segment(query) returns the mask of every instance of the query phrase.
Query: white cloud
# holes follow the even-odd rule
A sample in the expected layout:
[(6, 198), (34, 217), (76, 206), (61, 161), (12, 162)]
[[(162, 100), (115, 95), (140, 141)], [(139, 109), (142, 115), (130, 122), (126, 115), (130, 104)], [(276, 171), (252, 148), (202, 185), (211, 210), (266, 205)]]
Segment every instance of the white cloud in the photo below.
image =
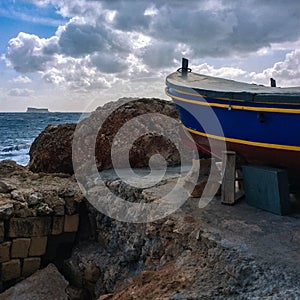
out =
[(55, 50), (54, 40), (56, 40), (56, 36), (49, 39), (42, 39), (35, 35), (26, 33), (20, 32), (17, 37), (10, 40), (8, 45), (8, 49), (6, 55), (6, 59), (7, 63), (11, 66), (18, 72), (23, 73), (27, 73), (46, 70), (48, 63), (54, 60), (54, 56)]
[(200, 65), (195, 67), (194, 70), (199, 73), (205, 74), (211, 76), (220, 77), (230, 79), (236, 79), (241, 78), (248, 73), (246, 71), (239, 68), (229, 67), (214, 68), (214, 67), (209, 65), (206, 63)]
[(23, 84), (31, 83), (32, 81), (29, 77), (22, 75), (18, 76), (13, 79), (13, 82), (18, 83), (25, 83)]
[(26, 97), (30, 96), (35, 93), (34, 92), (33, 90), (27, 89), (13, 88), (8, 91), (8, 95), (11, 96), (22, 97)]
[(90, 89), (105, 89), (110, 87), (111, 83), (115, 81), (114, 77), (112, 75), (106, 74), (101, 73), (91, 62), (90, 57), (82, 58), (73, 58), (61, 56), (57, 56), (57, 59), (55, 63), (52, 68), (43, 73), (43, 77), (46, 82), (55, 84), (59, 85), (63, 85), (68, 87), (74, 91), (84, 91)]
[(266, 82), (269, 78), (273, 78), (277, 80), (277, 86), (300, 86), (300, 50), (296, 50), (287, 54), (284, 61), (278, 62), (273, 65), (273, 67), (267, 69), (260, 73), (252, 73), (251, 76), (254, 80)]

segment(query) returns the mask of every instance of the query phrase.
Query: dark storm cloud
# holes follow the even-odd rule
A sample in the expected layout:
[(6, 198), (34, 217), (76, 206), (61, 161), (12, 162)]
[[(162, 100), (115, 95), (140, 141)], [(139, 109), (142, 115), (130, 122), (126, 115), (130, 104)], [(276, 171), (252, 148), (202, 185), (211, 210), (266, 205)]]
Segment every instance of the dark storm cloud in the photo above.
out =
[(102, 51), (106, 46), (107, 42), (105, 36), (105, 32), (100, 30), (102, 29), (88, 24), (79, 24), (72, 22), (65, 27), (65, 30), (61, 34), (59, 40), (59, 44), (61, 51), (61, 53), (69, 56), (76, 57), (83, 56), (81, 55), (91, 54), (97, 51)]
[(99, 53), (95, 53), (91, 58), (91, 63), (98, 68), (101, 72), (108, 73), (119, 73), (127, 69), (129, 67), (128, 66), (125, 62), (125, 57), (114, 55), (105, 54)]

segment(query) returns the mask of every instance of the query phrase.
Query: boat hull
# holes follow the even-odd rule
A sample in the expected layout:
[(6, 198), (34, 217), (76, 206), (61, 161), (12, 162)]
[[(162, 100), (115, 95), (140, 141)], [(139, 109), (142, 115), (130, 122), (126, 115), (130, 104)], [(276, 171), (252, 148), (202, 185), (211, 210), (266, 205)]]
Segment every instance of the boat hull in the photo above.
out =
[[(290, 169), (300, 169), (300, 104), (294, 103), (286, 103), (258, 102), (235, 99), (207, 96), (203, 95), (203, 93), (194, 88), (183, 87), (179, 85), (169, 84), (167, 80), (167, 86), (166, 93), (170, 96), (177, 106), (184, 129), (188, 132), (196, 143), (198, 149), (204, 152), (208, 152), (218, 157), (222, 157), (222, 151), (227, 150), (234, 151), (246, 162), (251, 164), (272, 166), (277, 167), (282, 167)], [(189, 145), (191, 141), (186, 134), (182, 134), (184, 142)]]
[[(240, 164), (245, 164), (260, 165), (277, 167), (290, 169), (293, 170), (300, 170), (300, 152), (285, 150), (265, 148), (260, 147), (252, 146), (229, 142), (225, 142), (226, 144), (226, 151), (235, 151), (238, 156)], [(224, 151), (224, 145), (217, 140), (214, 141), (214, 146), (212, 150), (210, 145), (212, 138), (209, 139), (205, 137), (186, 130), (186, 127), (183, 127), (182, 130), (181, 137), (184, 144), (189, 147), (193, 147), (195, 143), (198, 150), (205, 154), (210, 154), (218, 158), (222, 158), (222, 151)], [(193, 141), (189, 140), (192, 136)]]

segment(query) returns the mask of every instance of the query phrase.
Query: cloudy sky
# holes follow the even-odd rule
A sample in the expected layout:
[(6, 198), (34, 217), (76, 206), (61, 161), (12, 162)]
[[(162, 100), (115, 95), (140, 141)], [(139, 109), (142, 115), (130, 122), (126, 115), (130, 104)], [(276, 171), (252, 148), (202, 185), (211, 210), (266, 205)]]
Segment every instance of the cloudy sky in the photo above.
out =
[(47, 107), (52, 111), (77, 111), (90, 110), (111, 100), (116, 100), (123, 96), (139, 96), (168, 98), (164, 94), (164, 81), (167, 74), (177, 69), (183, 56), (189, 58), (191, 67), (194, 71), (215, 76), (269, 85), (269, 77), (276, 78), (278, 86), (287, 86), (300, 85), (300, 4), (299, 0), (147, 0), (6, 0), (0, 2), (0, 49), (1, 53), (0, 68), (0, 111), (25, 111), (26, 106)]

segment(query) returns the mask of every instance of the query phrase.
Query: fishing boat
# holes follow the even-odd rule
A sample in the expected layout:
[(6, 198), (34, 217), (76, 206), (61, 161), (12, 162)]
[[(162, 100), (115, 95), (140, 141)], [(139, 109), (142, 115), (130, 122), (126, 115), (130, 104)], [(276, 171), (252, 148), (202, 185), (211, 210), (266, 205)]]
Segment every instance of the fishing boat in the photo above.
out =
[[(166, 92), (175, 103), (178, 109), (183, 127), (190, 135), (200, 151), (210, 153), (220, 158), (225, 144), (226, 150), (235, 151), (240, 158), (250, 164), (272, 166), (300, 170), (300, 87), (286, 88), (276, 87), (275, 79), (271, 79), (271, 87), (245, 83), (193, 73), (188, 67), (188, 60), (184, 58), (182, 62), (182, 67), (166, 77)], [(188, 144), (192, 141), (184, 134), (184, 142)]]

